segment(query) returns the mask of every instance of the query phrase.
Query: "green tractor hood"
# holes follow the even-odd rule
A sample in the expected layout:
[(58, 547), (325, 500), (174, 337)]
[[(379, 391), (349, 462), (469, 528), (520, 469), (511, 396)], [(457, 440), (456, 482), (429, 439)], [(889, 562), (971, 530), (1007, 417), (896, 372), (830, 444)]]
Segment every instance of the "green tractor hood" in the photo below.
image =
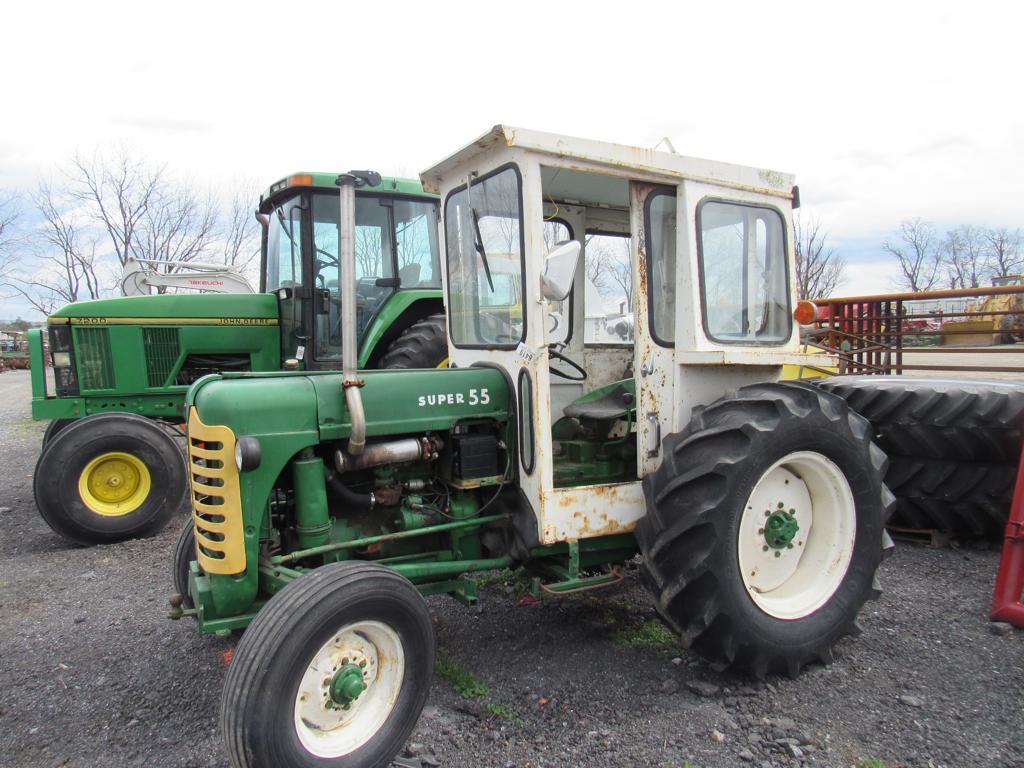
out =
[(50, 315), (48, 322), (52, 324), (85, 324), (108, 325), (138, 324), (185, 325), (191, 324), (214, 325), (276, 325), (278, 320), (277, 298), (272, 294), (210, 294), (173, 294), (125, 297), (78, 302), (66, 306)]

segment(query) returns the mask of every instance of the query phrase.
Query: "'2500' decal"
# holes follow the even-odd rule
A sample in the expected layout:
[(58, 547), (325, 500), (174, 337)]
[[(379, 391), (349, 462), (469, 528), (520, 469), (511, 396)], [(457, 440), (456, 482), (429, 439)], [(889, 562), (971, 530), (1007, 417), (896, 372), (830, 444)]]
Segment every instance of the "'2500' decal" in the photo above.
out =
[(477, 389), (473, 388), (466, 393), (441, 393), (417, 397), (419, 407), (423, 407), (439, 405), (454, 405), (458, 404), (485, 405), (490, 402), (490, 396), (487, 388)]

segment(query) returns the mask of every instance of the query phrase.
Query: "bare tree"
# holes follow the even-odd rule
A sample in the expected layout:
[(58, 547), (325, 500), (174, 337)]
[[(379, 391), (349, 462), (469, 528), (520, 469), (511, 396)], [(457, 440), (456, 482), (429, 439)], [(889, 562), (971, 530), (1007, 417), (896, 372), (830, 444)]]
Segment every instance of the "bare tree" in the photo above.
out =
[(940, 246), (947, 282), (950, 288), (970, 288), (979, 287), (987, 269), (987, 262), (983, 232), (980, 228), (969, 225), (962, 225), (947, 232)]
[(16, 241), (14, 229), (18, 216), (16, 205), (16, 199), (13, 193), (0, 197), (0, 285), (4, 285), (15, 267), (15, 251)]
[(941, 255), (931, 223), (918, 217), (910, 220), (903, 220), (894, 234), (895, 239), (887, 239), (883, 244), (883, 248), (897, 258), (901, 271), (899, 286), (914, 292), (927, 291), (932, 289), (940, 280)]
[(1019, 273), (1024, 267), (1024, 256), (1021, 252), (1022, 248), (1022, 232), (1018, 229), (1012, 231), (1005, 227), (989, 229), (984, 232), (984, 236), (991, 275), (995, 277), (1003, 277)]
[(225, 219), (221, 225), (220, 235), (223, 242), (223, 263), (244, 271), (260, 253), (260, 226), (255, 215), (255, 205), (258, 198), (258, 190), (254, 182), (248, 181), (238, 186), (230, 201)]
[(187, 187), (164, 183), (154, 189), (149, 197), (145, 211), (137, 223), (130, 246), (130, 254), (138, 259), (162, 262), (157, 268), (169, 273), (183, 269), (182, 265), (169, 262), (186, 262), (200, 260), (212, 248), (217, 226), (218, 213), (216, 204), (210, 194), (202, 198)]
[(152, 202), (157, 198), (164, 179), (164, 167), (152, 167), (145, 161), (132, 155), (123, 145), (109, 158), (98, 152), (89, 160), (76, 153), (72, 161), (73, 169), (69, 177), (70, 189), (75, 198), (89, 207), (91, 214), (102, 226), (108, 234), (112, 248), (122, 267), (130, 255), (137, 253), (137, 239)]
[(628, 237), (592, 234), (587, 236), (585, 247), (585, 268), (588, 280), (595, 286), (603, 298), (613, 298), (619, 302), (625, 301), (625, 306), (631, 308), (633, 295), (632, 275)]
[(799, 216), (794, 218), (796, 272), (798, 299), (829, 298), (842, 281), (846, 265), (845, 261), (835, 250), (826, 244), (827, 232), (821, 230), (820, 222), (816, 220), (805, 221)]
[(35, 235), (34, 260), (24, 265), (12, 282), (12, 286), (40, 313), (49, 314), (62, 304), (100, 297), (100, 283), (97, 273), (97, 242), (81, 229), (72, 212), (60, 207), (57, 194), (46, 184), (41, 184), (32, 200), (43, 219), (44, 224)]

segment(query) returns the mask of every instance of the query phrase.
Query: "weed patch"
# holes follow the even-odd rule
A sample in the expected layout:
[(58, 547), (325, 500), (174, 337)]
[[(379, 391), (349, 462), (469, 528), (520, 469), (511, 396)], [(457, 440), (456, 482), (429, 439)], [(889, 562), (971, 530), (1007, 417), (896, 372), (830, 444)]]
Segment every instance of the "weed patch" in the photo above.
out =
[(673, 633), (659, 621), (653, 619), (644, 621), (631, 623), (620, 627), (613, 632), (612, 641), (618, 647), (636, 650), (648, 650), (666, 653), (674, 651), (678, 645), (677, 639)]
[(465, 699), (481, 699), (490, 694), (490, 687), (478, 679), (456, 661), (452, 659), (442, 652), (438, 652), (435, 669), (437, 674), (448, 683), (458, 695)]

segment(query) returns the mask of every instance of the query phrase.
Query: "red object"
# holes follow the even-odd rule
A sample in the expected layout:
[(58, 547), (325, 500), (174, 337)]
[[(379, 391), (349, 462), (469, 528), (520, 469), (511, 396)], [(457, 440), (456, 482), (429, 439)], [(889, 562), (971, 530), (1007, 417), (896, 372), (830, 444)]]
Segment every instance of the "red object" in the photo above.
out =
[(1018, 627), (1024, 627), (1024, 604), (1021, 599), (1024, 588), (1024, 454), (1022, 454), (1008, 523), (1006, 528), (1004, 545), (997, 576), (990, 620), (1006, 622)]

